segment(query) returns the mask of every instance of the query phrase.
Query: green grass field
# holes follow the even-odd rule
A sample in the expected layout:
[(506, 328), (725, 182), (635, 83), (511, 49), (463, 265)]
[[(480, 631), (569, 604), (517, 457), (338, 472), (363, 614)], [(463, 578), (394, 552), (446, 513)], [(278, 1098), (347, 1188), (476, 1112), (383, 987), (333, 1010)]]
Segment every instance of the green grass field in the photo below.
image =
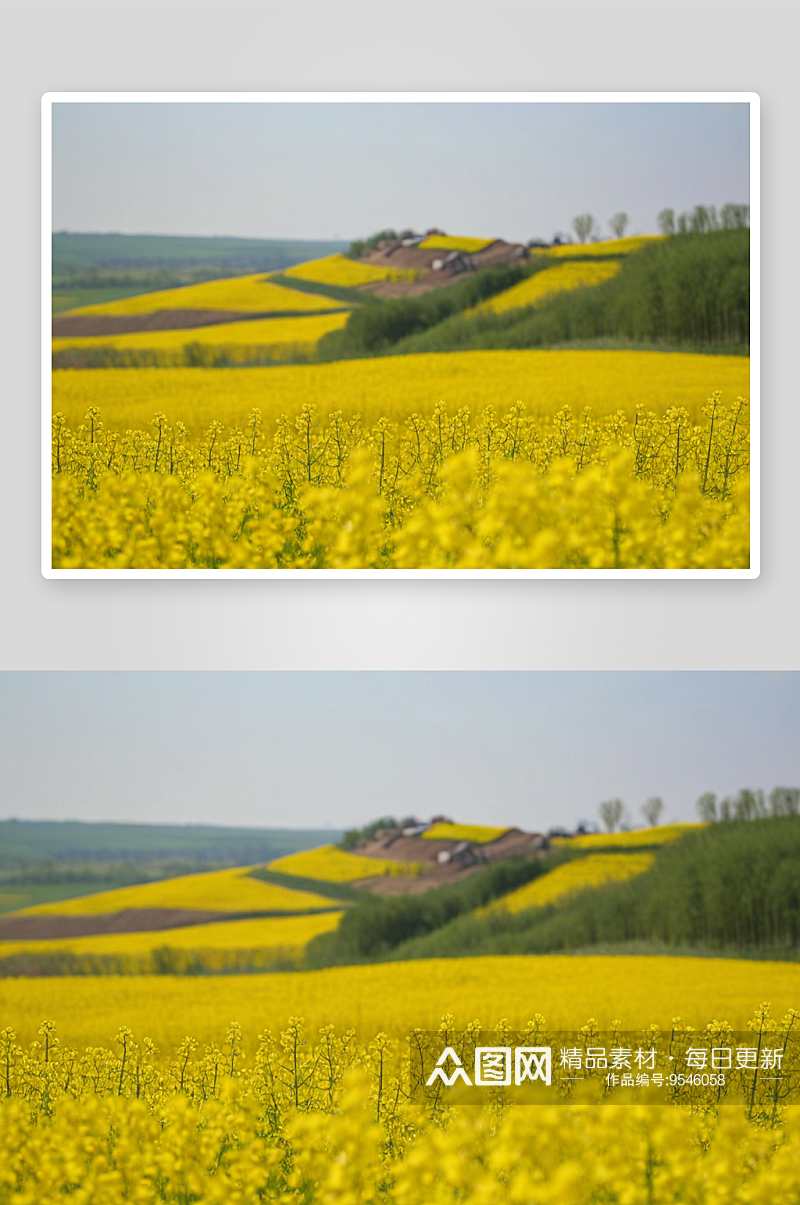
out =
[(115, 271), (132, 268), (139, 269), (214, 268), (223, 276), (228, 268), (232, 274), (249, 271), (277, 271), (305, 261), (345, 251), (348, 243), (338, 240), (295, 240), (176, 236), (76, 233), (61, 231), (53, 234), (53, 278), (72, 272), (86, 272), (92, 269)]
[(336, 841), (340, 835), (339, 830), (312, 830), (232, 828), (192, 825), (160, 825), (7, 820), (0, 822), (0, 868), (13, 868), (22, 861), (65, 860), (143, 861), (167, 858), (225, 860), (243, 865), (268, 861), (286, 854)]
[(54, 903), (103, 891), (108, 889), (108, 884), (90, 879), (78, 879), (71, 881), (48, 883), (5, 883), (0, 879), (0, 914), (12, 912), (37, 905)]
[(57, 314), (84, 306), (102, 304), (138, 295), (142, 292), (142, 284), (96, 286), (76, 287), (67, 284), (54, 288), (52, 295), (52, 314)]

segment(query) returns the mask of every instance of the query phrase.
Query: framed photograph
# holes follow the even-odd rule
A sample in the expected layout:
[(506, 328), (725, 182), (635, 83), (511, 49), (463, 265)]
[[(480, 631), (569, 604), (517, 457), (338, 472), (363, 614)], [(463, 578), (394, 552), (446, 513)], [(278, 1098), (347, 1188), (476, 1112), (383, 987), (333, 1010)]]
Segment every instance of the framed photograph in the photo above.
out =
[(759, 575), (759, 99), (751, 93), (50, 93), (42, 101), (42, 571), (45, 577), (749, 578)]

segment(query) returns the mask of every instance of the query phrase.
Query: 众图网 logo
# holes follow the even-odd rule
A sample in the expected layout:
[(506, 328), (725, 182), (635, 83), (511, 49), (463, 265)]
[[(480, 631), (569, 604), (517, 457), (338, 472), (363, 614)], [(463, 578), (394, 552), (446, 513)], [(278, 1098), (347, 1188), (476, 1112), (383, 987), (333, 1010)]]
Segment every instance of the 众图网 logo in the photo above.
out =
[[(432, 1086), (437, 1079), (449, 1087), (460, 1081), (469, 1086), (509, 1086), (513, 1083), (518, 1086), (527, 1081), (540, 1080), (550, 1087), (552, 1079), (552, 1047), (514, 1047), (479, 1047), (475, 1047), (474, 1080), (470, 1079), (459, 1056), (453, 1048), (448, 1045), (440, 1056), (432, 1073), (426, 1082), (426, 1086)], [(512, 1052), (513, 1056), (513, 1082), (512, 1077)]]

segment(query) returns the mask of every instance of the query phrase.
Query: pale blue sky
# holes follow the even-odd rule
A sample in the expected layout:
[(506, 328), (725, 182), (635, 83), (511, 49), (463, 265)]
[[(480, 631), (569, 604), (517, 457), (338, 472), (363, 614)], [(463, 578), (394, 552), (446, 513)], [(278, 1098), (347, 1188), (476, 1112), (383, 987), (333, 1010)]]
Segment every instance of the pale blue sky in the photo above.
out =
[(631, 215), (630, 233), (654, 232), (661, 208), (690, 209), (696, 204), (749, 203), (749, 107), (741, 103), (525, 103), (197, 104), (59, 103), (53, 109), (53, 229), (76, 231), (323, 239), (360, 237), (387, 227), (442, 228), (451, 233), (521, 240), (569, 231), (574, 215), (591, 211), (607, 237), (609, 218), (620, 209)]
[(3, 786), (0, 817), (299, 827), (349, 827), (383, 815), (448, 813), (460, 821), (513, 824), (532, 830), (597, 817), (597, 804), (609, 797), (622, 797), (637, 824), (640, 806), (650, 794), (665, 798), (665, 819), (695, 820), (695, 800), (703, 792), (800, 784), (800, 673), (606, 672), (251, 672), (7, 672), (0, 674), (0, 759)]

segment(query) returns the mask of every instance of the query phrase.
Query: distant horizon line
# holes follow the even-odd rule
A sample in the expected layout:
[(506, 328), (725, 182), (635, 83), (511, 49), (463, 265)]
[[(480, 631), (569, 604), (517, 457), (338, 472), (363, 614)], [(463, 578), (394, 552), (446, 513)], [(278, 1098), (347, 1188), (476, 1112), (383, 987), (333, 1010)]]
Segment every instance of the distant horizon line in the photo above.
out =
[(226, 824), (211, 822), (173, 822), (114, 820), (88, 820), (75, 817), (58, 819), (32, 818), (21, 818), (17, 816), (0, 818), (0, 824), (10, 823), (27, 824), (68, 824), (107, 825), (133, 827), (182, 828), (199, 828), (240, 829), (250, 831), (322, 832), (338, 832), (344, 830), (339, 826), (326, 824), (318, 826), (298, 826), (272, 825), (266, 826), (230, 823)]
[(289, 236), (262, 236), (225, 234), (169, 234), (150, 232), (129, 232), (117, 230), (69, 230), (63, 229), (52, 230), (52, 235), (108, 237), (152, 238), (224, 240), (231, 240), (251, 242), (321, 242), (333, 243), (338, 242), (347, 243), (355, 240), (346, 237), (336, 236), (327, 237)]

